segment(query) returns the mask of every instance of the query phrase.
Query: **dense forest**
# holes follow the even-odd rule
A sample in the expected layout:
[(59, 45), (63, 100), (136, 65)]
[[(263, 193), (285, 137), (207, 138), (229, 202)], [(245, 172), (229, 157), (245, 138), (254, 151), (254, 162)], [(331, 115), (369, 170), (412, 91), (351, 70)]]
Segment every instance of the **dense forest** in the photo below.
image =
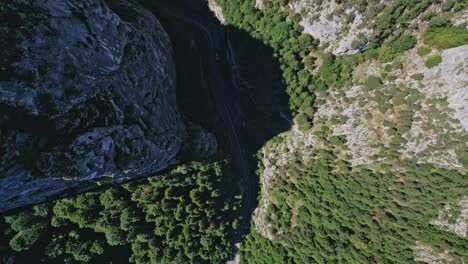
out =
[[(3, 232), (0, 247), (0, 252), (6, 255), (14, 256), (19, 263), (36, 263), (40, 260), (45, 263), (221, 263), (228, 258), (232, 245), (232, 238), (239, 222), (238, 211), (241, 199), (223, 173), (227, 170), (225, 162), (203, 163), (194, 162), (186, 165), (182, 165), (163, 175), (153, 177), (140, 181), (80, 194), (75, 197), (60, 199), (51, 203), (38, 205), (3, 217), (1, 228)], [(225, 186), (231, 186), (228, 192)]]
[[(399, 158), (399, 148), (406, 140), (402, 135), (411, 128), (414, 117), (414, 111), (421, 107), (417, 93), (408, 96), (404, 88), (395, 88), (388, 94), (381, 88), (383, 82), (390, 82), (398, 78), (388, 73), (396, 69), (403, 69), (402, 63), (397, 60), (400, 55), (416, 46), (417, 38), (410, 31), (396, 26), (408, 24), (423, 13), (422, 20), (429, 25), (422, 35), (424, 45), (418, 48), (418, 54), (427, 58), (425, 63), (427, 68), (433, 68), (442, 62), (440, 55), (425, 56), (433, 49), (442, 50), (468, 44), (468, 31), (465, 24), (455, 26), (450, 23), (450, 18), (466, 8), (466, 1), (394, 1), (387, 4), (379, 4), (373, 1), (339, 1), (344, 7), (357, 7), (372, 24), (373, 33), (366, 41), (366, 50), (355, 54), (337, 56), (326, 51), (326, 45), (321, 47), (319, 41), (303, 33), (300, 24), (301, 16), (289, 8), (287, 0), (262, 1), (263, 7), (259, 9), (257, 1), (239, 1), (219, 0), (227, 23), (246, 31), (272, 48), (281, 66), (290, 104), (297, 125), (304, 133), (313, 133), (314, 145), (320, 147), (301, 152), (293, 150), (286, 134), (273, 138), (259, 154), (259, 177), (263, 176), (265, 159), (270, 164), (267, 191), (268, 207), (241, 247), (242, 263), (412, 263), (415, 259), (415, 249), (423, 245), (428, 249), (427, 254), (444, 254), (444, 261), (452, 263), (464, 263), (468, 257), (468, 241), (466, 236), (454, 234), (431, 224), (440, 214), (440, 208), (450, 203), (447, 222), (455, 224), (462, 210), (456, 203), (466, 196), (468, 184), (466, 173), (419, 163), (415, 160)], [(375, 92), (382, 108), (397, 108), (401, 105), (408, 105), (409, 109), (398, 112), (399, 118), (395, 124), (389, 124), (393, 141), (380, 156), (375, 156), (374, 160), (386, 160), (376, 170), (363, 166), (353, 167), (342, 153), (348, 150), (345, 138), (334, 135), (328, 124), (314, 116), (329, 92), (339, 93), (353, 82), (353, 70), (360, 64), (373, 61), (385, 65), (386, 71), (380, 76), (369, 76), (363, 85), (369, 91)], [(425, 12), (432, 4), (442, 4), (441, 13)], [(467, 159), (459, 158), (464, 167), (468, 166)], [(422, 79), (423, 75), (413, 75), (414, 79)], [(271, 176), (271, 168), (275, 169), (275, 176)], [(346, 120), (333, 120), (338, 124)]]
[[(350, 165), (337, 157), (336, 148), (344, 147), (331, 144), (335, 139), (325, 131), (319, 140), (327, 147), (313, 152), (314, 158), (306, 163), (296, 152), (296, 158), (287, 162), (286, 171), (279, 171), (279, 175), (285, 175), (289, 177), (279, 177), (270, 182), (274, 187), (264, 224), (271, 226), (270, 232), (275, 234), (272, 241), (261, 236), (254, 229), (241, 249), (245, 263), (411, 263), (414, 256), (411, 248), (415, 240), (443, 251), (448, 249), (455, 255), (466, 258), (468, 250), (468, 239), (443, 231), (430, 224), (431, 220), (437, 218), (439, 208), (443, 203), (457, 201), (466, 194), (467, 183), (466, 177), (456, 172), (412, 163), (400, 164), (404, 170), (400, 173), (378, 173), (365, 169), (351, 170)], [(460, 208), (453, 207), (453, 222), (460, 214)]]
[[(280, 64), (291, 111), (297, 115), (296, 119), (300, 126), (306, 129), (313, 118), (314, 112), (313, 108), (316, 94), (326, 91), (328, 87), (336, 87), (340, 88), (351, 81), (351, 74), (354, 67), (366, 60), (376, 59), (381, 62), (391, 62), (401, 53), (414, 47), (416, 43), (416, 38), (402, 30), (395, 30), (396, 25), (409, 23), (431, 5), (441, 1), (392, 1), (390, 5), (381, 4), (367, 13), (365, 19), (371, 20), (378, 12), (382, 13), (373, 23), (375, 29), (367, 44), (368, 47), (365, 52), (355, 54), (351, 56), (336, 56), (318, 47), (319, 41), (306, 34), (302, 34), (302, 27), (298, 24), (302, 16), (285, 7), (290, 2), (286, 0), (278, 0), (266, 1), (266, 8), (259, 10), (256, 6), (256, 0), (240, 1), (218, 0), (217, 2), (222, 6), (227, 23), (246, 31), (255, 38), (272, 47)], [(444, 4), (445, 12), (438, 15), (432, 12), (425, 15), (423, 19), (427, 20), (430, 26), (425, 35), (425, 41), (428, 45), (443, 49), (468, 44), (468, 31), (464, 26), (454, 27), (450, 25), (449, 10), (461, 11), (465, 9), (465, 1), (448, 1)], [(360, 1), (347, 1), (343, 3), (348, 7), (354, 7), (365, 10), (367, 3)], [(315, 69), (317, 58), (321, 60), (317, 76), (310, 73)], [(368, 5), (375, 2), (371, 1)]]
[[(468, 184), (466, 175), (468, 166), (467, 137), (458, 135), (441, 125), (428, 129), (454, 140), (448, 148), (457, 155), (460, 166), (456, 169), (419, 161), (413, 157), (403, 159), (401, 152), (408, 139), (407, 134), (418, 119), (416, 113), (425, 107), (424, 95), (403, 85), (393, 83), (405, 69), (400, 57), (413, 50), (422, 59), (427, 69), (434, 69), (443, 62), (442, 51), (468, 44), (467, 24), (454, 25), (450, 18), (467, 11), (467, 0), (396, 0), (386, 3), (379, 1), (338, 1), (343, 9), (356, 8), (374, 31), (369, 36), (353, 41), (353, 47), (365, 47), (357, 53), (337, 55), (327, 50), (327, 45), (305, 33), (300, 23), (302, 16), (288, 7), (296, 1), (280, 0), (263, 0), (264, 8), (259, 8), (256, 0), (213, 0), (221, 7), (227, 24), (246, 32), (272, 49), (280, 67), (294, 122), (292, 130), (272, 138), (257, 155), (259, 180), (263, 190), (258, 200), (265, 205), (264, 211), (256, 215), (250, 232), (240, 246), (241, 263), (263, 264), (268, 263), (414, 263), (418, 252), (435, 255), (450, 263), (465, 263), (468, 259), (468, 237), (434, 224), (436, 218), (446, 226), (459, 224), (462, 213), (460, 201), (466, 200)], [(163, 174), (139, 181), (107, 187), (10, 213), (0, 219), (0, 253), (6, 262), (13, 255), (19, 263), (28, 263), (32, 260), (51, 263), (225, 263), (230, 256), (239, 225), (242, 196), (227, 161), (212, 162), (194, 162), (179, 166)], [(369, 94), (361, 104), (376, 103), (378, 111), (395, 115), (394, 123), (381, 119), (392, 139), (384, 144), (376, 141), (371, 144), (384, 150), (371, 157), (373, 163), (354, 165), (347, 137), (335, 134), (331, 125), (345, 124), (347, 117), (328, 120), (317, 113), (331, 96), (345, 94), (352, 85), (362, 87)], [(365, 80), (357, 84), (353, 74), (358, 66), (373, 63), (384, 69), (376, 75), (367, 74)], [(415, 34), (410, 22), (418, 18), (428, 25), (420, 35)], [(432, 118), (448, 119), (437, 107), (429, 108)], [(421, 87), (424, 74), (411, 74), (411, 80)], [(437, 98), (430, 101), (437, 105), (447, 104), (446, 99)], [(441, 7), (437, 12), (430, 9), (433, 4)], [(269, 174), (268, 187), (262, 176)]]

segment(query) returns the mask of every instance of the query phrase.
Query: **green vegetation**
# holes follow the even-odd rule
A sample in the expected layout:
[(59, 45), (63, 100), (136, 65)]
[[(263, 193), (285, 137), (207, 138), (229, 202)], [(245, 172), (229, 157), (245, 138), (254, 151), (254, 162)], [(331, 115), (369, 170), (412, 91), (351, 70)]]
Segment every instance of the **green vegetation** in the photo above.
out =
[(149, 178), (141, 182), (131, 183), (77, 195), (76, 197), (61, 199), (49, 204), (37, 205), (31, 208), (4, 217), (7, 227), (1, 240), (9, 241), (10, 253), (19, 257), (26, 256), (30, 259), (44, 259), (45, 263), (112, 263), (113, 259), (119, 258), (134, 263), (224, 263), (230, 253), (232, 245), (231, 239), (238, 224), (238, 209), (240, 205), (240, 197), (223, 189), (223, 185), (233, 186), (221, 176), (225, 166), (219, 163), (203, 164), (198, 162), (187, 165), (183, 165), (166, 174)]
[(419, 47), (417, 50), (417, 54), (422, 57), (429, 54), (431, 51), (432, 50), (428, 47), (424, 46), (423, 47)]
[[(404, 64), (397, 58), (404, 52), (415, 47), (417, 40), (404, 27), (426, 10), (434, 1), (407, 1), (399, 0), (378, 4), (373, 1), (360, 5), (353, 1), (340, 1), (340, 12), (354, 6), (362, 14), (364, 21), (373, 21), (369, 27), (373, 29), (368, 50), (362, 54), (335, 56), (317, 47), (315, 40), (309, 40), (306, 50), (300, 46), (300, 16), (287, 9), (287, 0), (271, 0), (265, 10), (255, 9), (255, 1), (240, 1), (218, 0), (228, 23), (244, 30), (273, 48), (280, 63), (296, 122), (301, 130), (314, 132), (315, 147), (305, 157), (300, 153), (274, 153), (276, 157), (286, 157), (287, 164), (275, 167), (278, 176), (269, 177), (268, 192), (268, 207), (260, 227), (254, 227), (241, 248), (242, 263), (414, 263), (415, 254), (412, 249), (418, 241), (439, 251), (447, 250), (460, 257), (468, 257), (468, 240), (431, 224), (445, 204), (458, 202), (466, 192), (466, 178), (458, 172), (418, 163), (409, 159), (402, 159), (399, 151), (406, 142), (404, 135), (418, 118), (414, 112), (421, 109), (418, 102), (421, 98), (416, 89), (395, 86), (385, 91), (382, 79), (393, 81), (398, 77), (389, 73), (395, 70), (404, 70)], [(370, 158), (377, 163), (375, 170), (362, 166), (352, 167), (350, 163), (351, 155), (343, 155), (347, 149), (346, 138), (334, 136), (330, 128), (312, 115), (315, 111), (309, 111), (321, 103), (329, 90), (339, 93), (353, 82), (352, 72), (358, 64), (374, 59), (386, 64), (384, 68), (386, 72), (379, 77), (370, 75), (363, 78), (365, 89), (371, 91), (381, 113), (393, 112), (394, 116), (392, 122), (385, 120), (391, 140), (380, 153)], [(441, 6), (442, 14), (433, 14), (424, 18), (430, 21), (431, 27), (424, 35), (426, 47), (418, 48), (418, 54), (423, 57), (431, 52), (431, 47), (445, 48), (467, 42), (461, 33), (466, 31), (450, 27), (449, 18), (457, 1), (449, 1)], [(316, 65), (320, 65), (315, 74), (307, 76), (303, 69), (310, 70)], [(440, 63), (440, 55), (437, 62), (437, 58), (429, 57), (431, 67)], [(266, 228), (275, 239), (267, 239), (262, 235)], [(275, 138), (266, 147), (281, 144), (282, 140)], [(425, 77), (421, 74), (416, 74), (410, 77), (419, 81)], [(316, 64), (307, 59), (311, 54), (318, 59)], [(447, 43), (442, 43), (446, 37), (455, 37)], [(330, 122), (345, 122), (338, 117)], [(270, 160), (271, 164), (279, 164), (278, 160)], [(260, 161), (269, 157), (260, 155)], [(283, 31), (289, 29), (289, 34)]]
[(434, 56), (430, 56), (425, 62), (426, 67), (431, 68), (435, 67), (441, 63), (442, 61), (442, 57), (439, 55), (432, 55)]
[[(368, 28), (373, 29), (373, 33), (368, 38), (370, 48), (373, 49), (381, 47), (383, 43), (400, 36), (404, 35), (404, 27), (401, 25), (407, 26), (422, 13), (426, 11), (431, 5), (436, 3), (436, 1), (430, 0), (393, 0), (391, 1), (382, 2), (376, 1), (338, 1), (339, 7), (330, 15), (342, 15), (345, 10), (353, 9), (358, 11), (362, 17), (362, 21), (365, 21), (365, 26)], [(314, 5), (326, 5), (329, 1), (314, 1)], [(446, 1), (451, 3), (448, 8), (444, 8), (443, 12), (448, 12), (455, 2), (452, 1)], [(349, 23), (355, 18), (353, 13), (348, 15), (351, 19), (346, 22)]]
[(420, 81), (424, 79), (424, 75), (420, 73), (416, 74), (410, 76), (412, 79)]
[(315, 67), (316, 58), (311, 56), (309, 56), (304, 59), (304, 64), (307, 69), (313, 70)]
[(382, 82), (381, 79), (375, 76), (369, 76), (365, 84), (368, 89), (375, 89), (382, 86)]
[[(228, 23), (248, 32), (255, 38), (272, 47), (279, 62), (284, 82), (286, 86), (286, 91), (289, 96), (289, 101), (290, 109), (295, 113), (302, 113), (311, 119), (313, 111), (312, 106), (315, 99), (314, 91), (324, 91), (331, 82), (328, 78), (326, 80), (312, 76), (307, 70), (313, 67), (313, 60), (308, 57), (310, 52), (317, 46), (318, 42), (305, 34), (301, 34), (298, 22), (297, 17), (291, 20), (287, 20), (288, 13), (280, 10), (281, 5), (285, 4), (285, 1), (271, 1), (270, 8), (262, 12), (255, 8), (255, 1), (236, 1), (220, 0), (219, 2), (223, 8), (225, 17)], [(330, 63), (335, 63), (332, 58)], [(336, 64), (331, 67), (339, 67)]]
[[(300, 16), (287, 9), (288, 0), (266, 0), (266, 10), (256, 9), (254, 1), (216, 0), (222, 7), (227, 23), (247, 32), (274, 50), (274, 56), (278, 60), (289, 99), (289, 106), (301, 131), (314, 134), (314, 145), (306, 159), (301, 153), (274, 153), (281, 157), (289, 155), (285, 165), (277, 165), (277, 173), (288, 177), (270, 177), (268, 205), (264, 226), (275, 238), (271, 240), (266, 238), (255, 227), (241, 246), (241, 260), (245, 263), (413, 263), (415, 254), (411, 248), (419, 242), (441, 252), (447, 250), (463, 259), (468, 257), (468, 239), (458, 236), (430, 223), (446, 204), (456, 204), (466, 193), (466, 176), (458, 172), (401, 158), (400, 151), (407, 139), (403, 136), (419, 118), (414, 112), (421, 109), (421, 94), (395, 81), (387, 91), (387, 81), (393, 81), (404, 66), (399, 56), (416, 45), (416, 38), (405, 27), (435, 2), (430, 0), (396, 0), (385, 3), (374, 1), (358, 4), (354, 1), (339, 1), (342, 5), (336, 12), (352, 7), (361, 12), (364, 21), (370, 21), (373, 32), (369, 39), (369, 47), (364, 53), (336, 56), (318, 47), (318, 41), (300, 31)], [(222, 177), (225, 165), (220, 163), (182, 165), (162, 176), (153, 177), (138, 183), (131, 183), (82, 194), (5, 216), (0, 222), (5, 227), (0, 245), (5, 254), (43, 259), (48, 263), (109, 263), (116, 258), (135, 263), (225, 263), (232, 246), (232, 238), (239, 224), (240, 198), (235, 191), (227, 191), (233, 184)], [(375, 168), (351, 166), (346, 137), (333, 135), (331, 128), (313, 115), (330, 90), (344, 94), (353, 81), (353, 72), (358, 65), (372, 60), (385, 63), (384, 72), (377, 75), (366, 74), (360, 82), (369, 93), (361, 105), (374, 100), (382, 114), (392, 113), (392, 120), (379, 120), (384, 124), (391, 139), (381, 151), (370, 158), (376, 162)], [(422, 17), (431, 25), (423, 35), (426, 46), (417, 49), (419, 56), (429, 55), (432, 48), (445, 49), (467, 44), (468, 34), (465, 28), (450, 26), (451, 10), (459, 11), (467, 6), (464, 1), (445, 1), (441, 8), (441, 14), (427, 13)], [(427, 57), (426, 67), (436, 67), (442, 60), (440, 55)], [(278, 136), (267, 142), (268, 147), (282, 144), (285, 138)], [(449, 221), (454, 222), (460, 211), (458, 207), (451, 207), (453, 217)], [(467, 165), (468, 153), (464, 150), (459, 156), (462, 163)], [(43, 96), (37, 99), (45, 106), (53, 102)], [(345, 123), (347, 116), (332, 119), (333, 123)], [(410, 77), (420, 82), (425, 76), (421, 74), (415, 74)], [(435, 106), (429, 105), (434, 117), (440, 114)], [(363, 117), (373, 118), (372, 113), (363, 113)], [(426, 152), (434, 150), (431, 145)]]
[(306, 115), (302, 113), (301, 113), (297, 115), (296, 120), (297, 123), (299, 127), (302, 131), (306, 131), (310, 129), (310, 124), (308, 120)]
[(454, 5), (454, 11), (456, 12), (464, 10), (468, 8), (468, 0), (462, 0), (458, 2)]
[(241, 248), (241, 263), (257, 264), (274, 263), (291, 263), (290, 256), (289, 258), (287, 249), (278, 243), (274, 243), (258, 234), (257, 232), (253, 231), (248, 235), (246, 240)]
[(412, 48), (416, 45), (416, 41), (417, 42), (415, 37), (411, 35), (402, 35), (402, 36), (395, 40), (394, 40), (378, 49), (378, 60), (382, 62), (390, 62), (397, 58), (403, 52)]
[(387, 64), (384, 66), (384, 70), (387, 72), (393, 71), (391, 70), (393, 69), (391, 64)]
[(254, 230), (240, 249), (245, 263), (413, 263), (414, 254), (411, 248), (417, 241), (435, 248), (449, 250), (462, 257), (468, 257), (468, 239), (444, 231), (429, 223), (437, 217), (439, 211), (446, 202), (457, 203), (465, 193), (466, 178), (459, 173), (409, 161), (395, 159), (395, 163), (402, 168), (402, 173), (376, 172), (361, 168), (349, 170), (350, 164), (340, 159), (336, 150), (341, 148), (327, 129), (323, 129), (318, 144), (325, 144), (324, 149), (316, 149), (312, 160), (305, 162), (299, 154), (286, 164), (288, 177), (273, 177), (271, 182), (270, 199), (265, 225), (271, 225), (270, 229), (276, 238), (271, 241), (263, 237)]
[(390, 43), (392, 44), (390, 44), (394, 50), (395, 49), (398, 52), (402, 52), (408, 50), (412, 48), (416, 45), (417, 41), (415, 37), (411, 35), (402, 35), (402, 36), (395, 40)]
[(436, 47), (440, 49), (446, 49), (464, 45), (468, 44), (468, 29), (464, 28), (450, 27), (444, 27), (436, 28), (430, 27), (424, 34), (424, 40), (425, 44)]
[(351, 80), (351, 76), (354, 66), (356, 66), (357, 62), (356, 60), (352, 60), (352, 58), (347, 58), (345, 59), (341, 58), (337, 59), (335, 56), (330, 53), (327, 53), (322, 56), (322, 61), (321, 65), (319, 69), (319, 74), (320, 78), (326, 85), (328, 87), (332, 86), (337, 87), (342, 87)]

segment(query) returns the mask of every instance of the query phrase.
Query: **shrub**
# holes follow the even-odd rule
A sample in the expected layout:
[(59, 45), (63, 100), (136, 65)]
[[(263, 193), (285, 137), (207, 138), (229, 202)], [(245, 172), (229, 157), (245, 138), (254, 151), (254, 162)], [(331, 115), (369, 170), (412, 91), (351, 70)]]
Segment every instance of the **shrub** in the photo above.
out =
[(468, 0), (463, 0), (455, 4), (454, 9), (455, 12), (461, 11), (467, 8), (468, 8)]
[(375, 76), (369, 76), (365, 83), (366, 87), (370, 89), (375, 89), (381, 86), (382, 84), (382, 82), (380, 78)]
[(425, 63), (426, 67), (431, 68), (435, 67), (441, 63), (442, 61), (442, 57), (439, 55), (433, 55), (428, 58)]
[(322, 56), (322, 61), (321, 65), (319, 69), (320, 78), (324, 81), (327, 86), (333, 86), (341, 88), (345, 83), (349, 81), (352, 73), (353, 69), (354, 62), (341, 58), (336, 58), (332, 53), (327, 53)]
[(393, 105), (403, 105), (407, 103), (406, 99), (405, 99), (408, 94), (407, 92), (400, 90), (401, 91), (394, 92), (392, 95), (392, 101)]
[(315, 68), (315, 64), (316, 58), (311, 56), (309, 56), (304, 59), (304, 65), (309, 69), (313, 69)]
[(428, 45), (434, 46), (440, 49), (446, 49), (468, 44), (468, 29), (464, 28), (446, 27), (440, 27), (436, 28), (430, 27), (424, 34), (424, 42)]
[(431, 11), (432, 12), (428, 12), (422, 15), (421, 18), (422, 20), (426, 21), (430, 21), (433, 17), (437, 15), (435, 12)]
[(378, 57), (377, 57), (380, 62), (390, 62), (394, 60), (398, 55), (398, 52), (390, 46), (386, 45), (379, 49), (378, 53)]
[(413, 114), (412, 111), (408, 110), (403, 110), (399, 112), (400, 122), (400, 131), (403, 133), (407, 131), (411, 128), (412, 120), (413, 122), (412, 118)]
[(306, 115), (302, 113), (299, 113), (296, 117), (296, 121), (298, 125), (300, 130), (303, 131), (308, 131), (310, 129), (310, 125), (308, 121), (308, 119)]
[(375, 49), (369, 49), (365, 51), (364, 55), (367, 60), (376, 59), (377, 59), (379, 52), (379, 50), (374, 48)]
[(32, 229), (26, 229), (19, 232), (11, 239), (9, 243), (12, 249), (16, 251), (21, 251), (28, 250), (39, 238), (39, 233)]
[(458, 154), (458, 156), (459, 162), (465, 166), (468, 166), (468, 151), (464, 151)]
[(415, 37), (411, 35), (402, 35), (402, 36), (395, 40), (391, 42), (390, 46), (395, 50), (400, 53), (404, 51), (408, 50), (412, 48), (416, 45), (417, 41)]
[(390, 42), (390, 43), (383, 46), (379, 49), (378, 56), (378, 60), (382, 62), (390, 62), (392, 61), (405, 51), (410, 49), (414, 47), (415, 46), (417, 41), (415, 37), (411, 35), (403, 35), (397, 39)]
[(400, 61), (396, 61), (392, 63), (393, 70), (394, 69), (403, 69), (403, 63)]
[(419, 73), (417, 74), (415, 74), (410, 76), (412, 79), (420, 81), (423, 80), (424, 76), (423, 74)]
[(432, 50), (428, 47), (424, 46), (423, 47), (419, 47), (417, 50), (417, 54), (422, 57), (430, 53), (431, 51)]
[(430, 19), (429, 24), (430, 27), (442, 27), (450, 25), (450, 20), (451, 14), (449, 13), (442, 13), (444, 14), (437, 15)]

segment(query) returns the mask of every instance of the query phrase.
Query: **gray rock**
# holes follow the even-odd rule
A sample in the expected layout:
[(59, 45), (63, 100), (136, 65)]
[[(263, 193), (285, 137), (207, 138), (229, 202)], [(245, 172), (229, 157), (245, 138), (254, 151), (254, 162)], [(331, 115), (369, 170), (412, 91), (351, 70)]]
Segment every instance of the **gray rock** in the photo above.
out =
[(90, 189), (103, 182), (118, 182), (160, 171), (172, 164), (187, 138), (187, 133), (176, 103), (176, 80), (171, 44), (168, 36), (157, 20), (151, 13), (132, 1), (74, 0), (16, 0), (0, 4), (0, 14), (2, 18), (0, 49), (0, 130), (0, 212), (44, 200), (52, 196)]

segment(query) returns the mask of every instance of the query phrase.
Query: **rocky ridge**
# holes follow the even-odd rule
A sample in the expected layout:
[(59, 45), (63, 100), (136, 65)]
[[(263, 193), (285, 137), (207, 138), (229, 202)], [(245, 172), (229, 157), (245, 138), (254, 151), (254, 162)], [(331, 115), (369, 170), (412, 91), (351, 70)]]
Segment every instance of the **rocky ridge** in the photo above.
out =
[[(89, 189), (107, 182), (118, 182), (158, 172), (177, 162), (177, 156), (188, 139), (188, 130), (177, 108), (175, 70), (169, 37), (153, 14), (133, 1), (69, 0), (25, 1), (17, 0), (0, 4), (0, 11), (6, 22), (0, 29), (3, 36), (0, 45), (3, 58), (0, 79), (0, 212), (29, 204), (40, 202), (52, 196)], [(211, 146), (215, 146), (214, 138), (200, 129), (196, 129), (195, 141), (208, 140)], [(214, 152), (212, 147), (201, 148), (204, 144), (197, 142), (189, 142), (202, 151)]]

